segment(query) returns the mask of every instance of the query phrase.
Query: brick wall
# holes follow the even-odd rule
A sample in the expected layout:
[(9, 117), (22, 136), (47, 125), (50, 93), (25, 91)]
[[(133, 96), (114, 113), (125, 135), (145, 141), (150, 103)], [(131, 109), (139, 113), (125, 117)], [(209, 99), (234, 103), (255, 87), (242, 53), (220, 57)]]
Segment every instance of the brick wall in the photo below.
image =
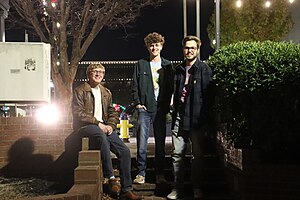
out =
[[(219, 153), (223, 155), (224, 166), (229, 186), (234, 197), (239, 200), (281, 200), (285, 199), (290, 200), (300, 200), (300, 164), (295, 164), (275, 163), (265, 162), (260, 155), (260, 151), (253, 149), (236, 149), (225, 140), (223, 133), (218, 133), (219, 148)], [(296, 151), (295, 155), (299, 153)]]
[[(73, 130), (71, 120), (69, 117), (65, 117), (55, 124), (49, 125), (43, 124), (35, 119), (34, 117), (0, 117), (0, 166), (1, 172), (7, 173), (13, 170), (19, 170), (21, 174), (23, 169), (29, 173), (36, 173), (43, 172), (48, 173), (49, 167), (61, 157), (66, 150), (65, 145)], [(73, 149), (70, 146), (69, 149)]]
[(102, 169), (102, 165), (100, 155), (100, 151), (92, 150), (84, 150), (79, 152), (79, 161), (78, 159), (79, 166), (75, 170), (74, 179), (74, 184), (70, 190), (66, 193), (54, 195), (44, 196), (31, 197), (19, 199), (20, 200), (101, 200), (103, 192), (102, 189), (103, 180)]

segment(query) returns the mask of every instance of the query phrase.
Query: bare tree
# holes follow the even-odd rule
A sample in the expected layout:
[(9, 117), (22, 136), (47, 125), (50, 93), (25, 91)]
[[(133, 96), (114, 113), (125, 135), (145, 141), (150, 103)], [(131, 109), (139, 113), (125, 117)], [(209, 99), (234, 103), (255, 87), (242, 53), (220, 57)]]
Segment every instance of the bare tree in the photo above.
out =
[(160, 6), (165, 0), (10, 0), (11, 6), (11, 11), (9, 15), (10, 21), (35, 33), (40, 39), (43, 42), (51, 44), (51, 73), (56, 92), (57, 102), (68, 110), (70, 108), (72, 96), (72, 86), (78, 66), (78, 64), (97, 35), (105, 26), (112, 28), (127, 25), (138, 17), (142, 8), (149, 6)]

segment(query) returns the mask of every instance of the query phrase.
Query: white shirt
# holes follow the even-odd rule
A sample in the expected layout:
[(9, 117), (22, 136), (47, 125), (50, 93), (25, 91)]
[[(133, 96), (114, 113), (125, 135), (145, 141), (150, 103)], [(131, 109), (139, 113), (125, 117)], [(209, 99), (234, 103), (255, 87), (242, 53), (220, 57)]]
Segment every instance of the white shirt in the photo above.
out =
[(156, 101), (157, 100), (159, 92), (159, 71), (162, 67), (161, 66), (161, 60), (158, 62), (150, 62), (151, 69), (153, 81), (154, 91)]
[(102, 106), (101, 99), (102, 101), (101, 92), (99, 86), (95, 87), (97, 88), (90, 88), (92, 89), (92, 93), (94, 96), (94, 116), (98, 121), (103, 122), (102, 115)]

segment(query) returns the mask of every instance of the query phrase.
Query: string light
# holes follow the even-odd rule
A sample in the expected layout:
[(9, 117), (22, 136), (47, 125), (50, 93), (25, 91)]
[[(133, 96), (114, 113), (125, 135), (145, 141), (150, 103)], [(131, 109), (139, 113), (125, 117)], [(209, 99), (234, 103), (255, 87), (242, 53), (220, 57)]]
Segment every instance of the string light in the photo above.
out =
[[(236, 6), (237, 8), (241, 8), (243, 5), (243, 1), (241, 0), (236, 0)], [(271, 7), (271, 3), (272, 5), (271, 1), (268, 0), (264, 2), (264, 7), (268, 8)], [(295, 2), (295, 0), (289, 0), (287, 1), (291, 4)]]
[(236, 3), (236, 7), (240, 8), (241, 6), (242, 8), (242, 1), (241, 0), (237, 0)]
[(271, 2), (270, 1), (266, 1), (265, 3), (265, 7), (269, 8), (271, 6)]

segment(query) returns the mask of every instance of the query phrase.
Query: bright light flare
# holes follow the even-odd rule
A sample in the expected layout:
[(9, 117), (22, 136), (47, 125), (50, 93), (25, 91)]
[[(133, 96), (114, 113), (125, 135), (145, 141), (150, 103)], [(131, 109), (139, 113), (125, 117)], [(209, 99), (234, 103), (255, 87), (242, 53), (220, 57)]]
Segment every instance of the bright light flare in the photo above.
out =
[(269, 8), (271, 6), (271, 2), (270, 1), (266, 1), (265, 3), (265, 7)]
[(59, 119), (59, 112), (56, 106), (54, 105), (44, 105), (36, 111), (36, 116), (37, 120), (45, 124), (52, 124), (56, 123)]
[(242, 6), (242, 1), (241, 0), (237, 0), (236, 2), (236, 6), (237, 8), (241, 8)]
[(212, 42), (213, 45), (216, 45), (216, 39), (213, 39)]

